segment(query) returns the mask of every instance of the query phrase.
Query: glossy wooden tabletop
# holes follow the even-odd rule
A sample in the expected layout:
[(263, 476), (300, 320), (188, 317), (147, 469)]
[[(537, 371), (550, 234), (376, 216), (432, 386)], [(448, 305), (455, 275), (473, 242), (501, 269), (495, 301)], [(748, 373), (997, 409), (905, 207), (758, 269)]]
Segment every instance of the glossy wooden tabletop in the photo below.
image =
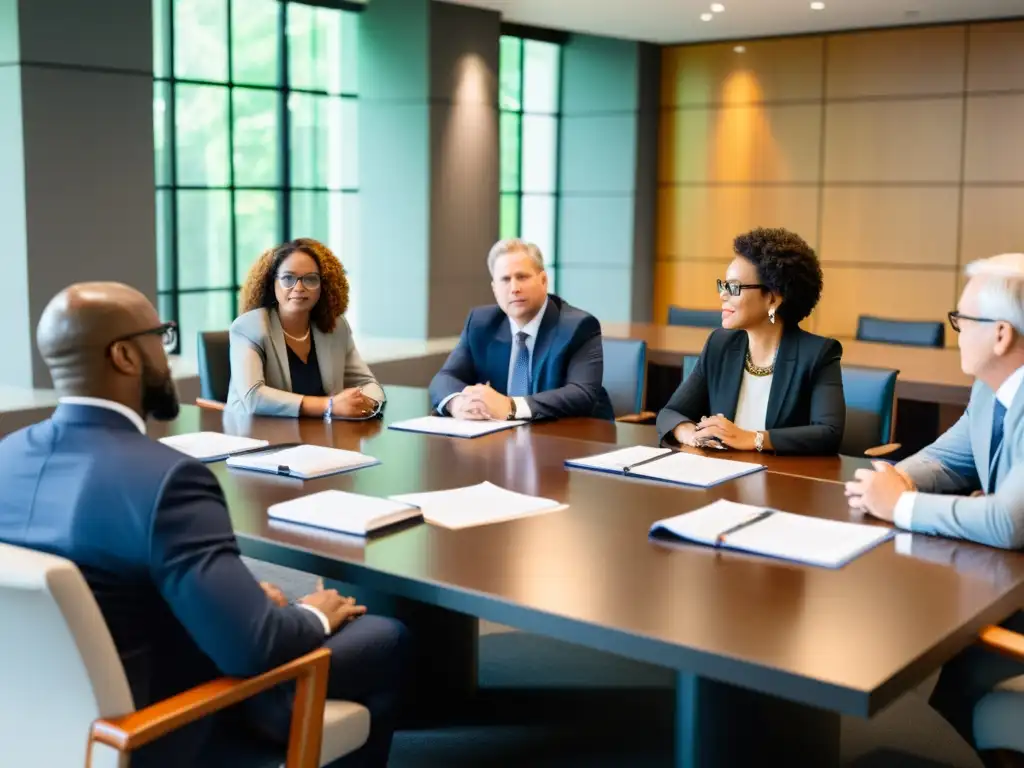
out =
[[(647, 538), (651, 523), (721, 498), (830, 519), (853, 519), (840, 485), (763, 471), (704, 491), (564, 469), (565, 459), (604, 452), (609, 445), (527, 428), (466, 440), (392, 431), (375, 424), (237, 418), (188, 406), (175, 423), (151, 426), (153, 436), (207, 429), (254, 435), (276, 442), (302, 441), (362, 450), (383, 463), (354, 473), (305, 482), (210, 465), (226, 493), (235, 528), (248, 552), (312, 570), (339, 563), (341, 579), (637, 659), (700, 674), (843, 713), (869, 715), (899, 696), (971, 642), (983, 625), (1002, 620), (1019, 607), (1024, 596), (1024, 555), (906, 534), (884, 544), (838, 570), (806, 567), (692, 545), (655, 543)], [(268, 521), (266, 510), (270, 504), (331, 487), (378, 496), (457, 487), (486, 481), (569, 504), (564, 511), (455, 532), (421, 523), (365, 541)]]
[[(973, 380), (961, 370), (958, 348), (939, 349), (861, 342), (850, 339), (840, 339), (843, 346), (843, 363), (850, 365), (900, 370), (897, 391), (899, 397), (929, 402), (967, 405)], [(711, 330), (685, 326), (672, 326), (641, 323), (602, 323), (602, 331), (607, 337), (641, 339), (647, 342), (649, 361), (660, 365), (679, 366), (683, 355), (699, 355)]]

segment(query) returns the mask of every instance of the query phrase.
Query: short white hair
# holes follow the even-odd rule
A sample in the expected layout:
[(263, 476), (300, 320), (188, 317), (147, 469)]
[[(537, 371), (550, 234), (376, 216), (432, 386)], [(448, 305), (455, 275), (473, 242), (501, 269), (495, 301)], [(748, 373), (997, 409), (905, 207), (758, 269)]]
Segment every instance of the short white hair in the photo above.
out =
[(539, 248), (536, 244), (517, 238), (500, 240), (492, 246), (487, 257), (487, 268), (493, 279), (494, 271), (494, 265), (497, 259), (512, 252), (522, 252), (531, 258), (539, 272), (545, 269), (543, 256)]
[(978, 296), (979, 314), (985, 317), (1010, 323), (1019, 334), (1024, 338), (1024, 253), (1006, 253), (971, 262), (965, 269), (967, 277), (982, 281)]

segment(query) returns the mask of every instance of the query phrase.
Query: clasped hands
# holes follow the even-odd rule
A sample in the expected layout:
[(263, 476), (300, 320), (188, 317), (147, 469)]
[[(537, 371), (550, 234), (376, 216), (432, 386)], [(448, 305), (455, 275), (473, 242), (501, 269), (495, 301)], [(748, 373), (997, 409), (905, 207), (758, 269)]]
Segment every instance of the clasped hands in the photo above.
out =
[(692, 425), (693, 429), (688, 431), (679, 442), (692, 447), (705, 448), (716, 442), (735, 450), (750, 451), (755, 449), (756, 432), (742, 429), (721, 414), (702, 417), (700, 421)]
[(896, 505), (902, 493), (916, 491), (916, 486), (912, 479), (902, 470), (887, 462), (872, 461), (873, 469), (862, 468), (855, 471), (854, 479), (845, 483), (845, 493), (848, 498), (850, 507), (865, 512), (888, 522), (893, 522)]
[[(318, 610), (327, 618), (332, 633), (337, 631), (341, 626), (366, 613), (366, 607), (357, 605), (353, 597), (342, 597), (335, 589), (324, 589), (321, 581), (316, 592), (306, 596), (297, 601)], [(260, 582), (261, 587), (268, 598), (276, 605), (280, 607), (288, 606), (289, 602), (279, 587), (268, 582)]]
[(355, 418), (367, 416), (378, 406), (377, 402), (363, 394), (360, 388), (352, 387), (341, 391), (333, 396), (333, 414), (346, 417)]
[(488, 384), (478, 384), (465, 387), (463, 391), (448, 402), (448, 409), (452, 416), (459, 419), (480, 420), (487, 420), (491, 419), (504, 420), (508, 418), (511, 412), (512, 402), (510, 398), (496, 391)]

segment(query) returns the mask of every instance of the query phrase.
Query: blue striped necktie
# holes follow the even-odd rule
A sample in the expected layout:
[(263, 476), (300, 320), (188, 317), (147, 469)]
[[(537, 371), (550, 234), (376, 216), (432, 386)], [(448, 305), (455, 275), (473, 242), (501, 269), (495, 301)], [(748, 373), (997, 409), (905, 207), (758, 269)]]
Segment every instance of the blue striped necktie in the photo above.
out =
[(1003, 439), (1004, 423), (1006, 412), (1006, 407), (997, 399), (994, 406), (993, 413), (992, 430), (990, 446), (989, 480), (988, 489), (989, 494), (995, 492), (995, 484), (997, 473), (999, 454)]
[(509, 397), (524, 397), (530, 394), (530, 358), (527, 343), (529, 336), (526, 332), (520, 331), (516, 333), (515, 342), (516, 349), (508, 394)]

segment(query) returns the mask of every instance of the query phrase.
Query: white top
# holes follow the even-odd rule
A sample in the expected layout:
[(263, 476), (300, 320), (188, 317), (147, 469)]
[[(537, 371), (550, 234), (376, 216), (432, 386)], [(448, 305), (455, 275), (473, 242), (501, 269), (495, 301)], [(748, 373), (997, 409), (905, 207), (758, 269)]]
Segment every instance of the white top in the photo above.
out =
[[(1024, 382), (1024, 365), (1006, 379), (996, 392), (996, 398), (1008, 412)], [(896, 527), (909, 530), (912, 526), (912, 515), (914, 502), (916, 498), (916, 492), (910, 491), (904, 491), (900, 496), (893, 511), (894, 515), (893, 521)]]
[(738, 399), (734, 423), (741, 429), (749, 431), (761, 431), (765, 430), (768, 402), (773, 378), (773, 374), (761, 377), (755, 376), (744, 369)]

